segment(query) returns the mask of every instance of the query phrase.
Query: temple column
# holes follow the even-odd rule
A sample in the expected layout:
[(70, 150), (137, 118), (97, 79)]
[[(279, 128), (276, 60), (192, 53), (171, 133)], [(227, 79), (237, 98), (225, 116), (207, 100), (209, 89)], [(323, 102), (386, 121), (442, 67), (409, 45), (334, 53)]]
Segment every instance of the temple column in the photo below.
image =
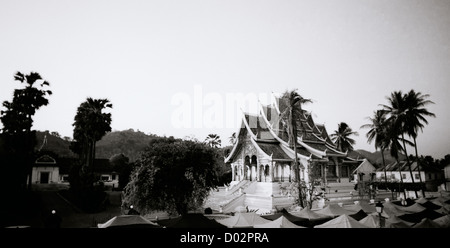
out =
[(275, 164), (276, 163), (272, 162), (270, 168), (271, 183), (272, 182), (274, 182), (275, 177), (274, 173), (275, 169)]
[(341, 176), (340, 173), (339, 162), (337, 158), (335, 158), (334, 161), (336, 168), (336, 176), (339, 183), (340, 181)]
[(235, 173), (234, 175), (235, 171), (234, 167), (235, 166), (231, 165), (232, 173), (232, 181), (236, 180), (235, 179)]

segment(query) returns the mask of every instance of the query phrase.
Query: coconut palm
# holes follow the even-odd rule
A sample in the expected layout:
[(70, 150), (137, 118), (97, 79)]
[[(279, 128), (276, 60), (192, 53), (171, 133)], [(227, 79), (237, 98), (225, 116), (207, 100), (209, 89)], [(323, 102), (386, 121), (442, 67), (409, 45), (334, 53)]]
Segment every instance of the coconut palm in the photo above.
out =
[(302, 104), (313, 102), (309, 99), (305, 99), (295, 90), (291, 91), (286, 91), (283, 95), (280, 103), (285, 108), (280, 108), (283, 112), (280, 113), (280, 119), (286, 128), (289, 137), (289, 141), (288, 143), (294, 151), (294, 168), (296, 176), (298, 186), (299, 202), (301, 207), (304, 208), (302, 189), (300, 181), (300, 171), (298, 159), (297, 154), (297, 140), (298, 122), (301, 115), (303, 115)]
[(380, 147), (382, 157), (383, 167), (384, 172), (385, 176), (385, 183), (387, 186), (387, 178), (386, 165), (385, 161), (384, 152), (386, 148), (387, 142), (387, 125), (385, 112), (380, 110), (376, 110), (372, 118), (368, 117), (370, 123), (361, 126), (361, 128), (370, 128), (366, 135), (368, 139), (368, 144), (374, 141), (375, 149), (376, 151)]
[(336, 130), (330, 135), (333, 141), (334, 142), (335, 142), (337, 146), (340, 151), (345, 152), (352, 151), (353, 149), (353, 145), (355, 144), (355, 140), (349, 137), (350, 135), (354, 135), (358, 136), (358, 133), (352, 130), (345, 122), (342, 122), (338, 124), (338, 130)]
[(205, 143), (214, 148), (217, 148), (221, 146), (221, 143), (220, 136), (219, 136), (216, 134), (209, 134), (205, 139)]
[(420, 163), (418, 155), (417, 144), (416, 140), (419, 130), (422, 131), (425, 124), (429, 124), (425, 117), (427, 116), (431, 117), (435, 117), (435, 114), (430, 112), (424, 107), (429, 104), (433, 104), (435, 103), (429, 100), (425, 100), (430, 96), (427, 94), (423, 94), (419, 92), (416, 92), (412, 89), (406, 94), (405, 99), (407, 107), (406, 118), (407, 118), (406, 127), (406, 131), (409, 136), (413, 138), (414, 146), (415, 150), (416, 160), (418, 166), (419, 178), (421, 184), (422, 180), (420, 174)]
[[(402, 91), (393, 91), (389, 97), (386, 97), (388, 101), (389, 105), (382, 105), (384, 109), (389, 116), (388, 120), (391, 124), (392, 131), (401, 136), (401, 139), (403, 143), (403, 149), (405, 153), (408, 166), (409, 166), (409, 170), (411, 178), (413, 184), (415, 183), (409, 158), (407, 154), (406, 143), (404, 135), (408, 132), (408, 121), (409, 116), (407, 115), (408, 107), (406, 99), (406, 95), (403, 94)], [(417, 190), (415, 190), (415, 195), (417, 199), (418, 197)]]

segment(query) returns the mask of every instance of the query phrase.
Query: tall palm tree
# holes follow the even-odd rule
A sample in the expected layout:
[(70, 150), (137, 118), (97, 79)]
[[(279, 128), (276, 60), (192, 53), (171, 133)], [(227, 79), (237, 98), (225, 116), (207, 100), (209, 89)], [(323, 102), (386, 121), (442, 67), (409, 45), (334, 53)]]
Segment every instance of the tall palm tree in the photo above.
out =
[(416, 92), (412, 89), (406, 94), (405, 99), (407, 106), (406, 119), (407, 117), (406, 129), (407, 135), (413, 138), (413, 139), (418, 170), (420, 183), (422, 184), (422, 179), (420, 175), (420, 163), (418, 155), (417, 144), (416, 140), (419, 130), (422, 131), (425, 124), (429, 124), (425, 116), (435, 117), (435, 114), (428, 111), (425, 106), (429, 104), (435, 104), (431, 101), (425, 99), (430, 96), (427, 94), (423, 94), (419, 92)]
[(107, 132), (111, 131), (111, 113), (107, 113), (101, 112), (107, 108), (112, 108), (112, 105), (108, 99), (94, 99), (89, 97), (85, 102), (81, 103), (77, 110), (77, 113), (74, 119), (76, 121), (73, 123), (74, 129), (74, 135), (73, 133), (74, 140), (80, 144), (82, 150), (80, 151), (81, 159), (85, 159), (86, 163), (84, 169), (89, 170), (93, 176), (93, 163), (95, 159), (95, 145)]
[(214, 148), (218, 148), (221, 144), (220, 136), (219, 136), (216, 134), (209, 134), (205, 139), (205, 143)]
[[(388, 120), (392, 125), (392, 130), (396, 132), (400, 136), (403, 143), (403, 149), (405, 153), (407, 162), (408, 165), (412, 183), (415, 184), (410, 161), (407, 153), (405, 137), (404, 136), (408, 131), (408, 117), (407, 113), (408, 107), (406, 99), (406, 95), (403, 94), (402, 91), (395, 91), (387, 98), (389, 105), (382, 105), (389, 116)], [(417, 190), (415, 190), (415, 195), (417, 199), (418, 197)]]
[(385, 178), (385, 184), (387, 187), (387, 178), (386, 165), (385, 161), (384, 152), (386, 148), (387, 142), (387, 125), (385, 112), (380, 110), (376, 110), (372, 118), (368, 117), (370, 123), (361, 126), (361, 128), (370, 128), (366, 135), (368, 139), (368, 144), (374, 141), (375, 149), (376, 151), (380, 147), (382, 157), (383, 167)]
[(352, 130), (345, 122), (342, 122), (338, 124), (338, 130), (335, 130), (331, 135), (333, 142), (335, 142), (338, 147), (339, 151), (345, 152), (352, 151), (353, 149), (353, 145), (355, 144), (355, 140), (349, 137), (351, 135), (359, 136), (357, 132)]
[(283, 112), (280, 113), (280, 119), (286, 128), (289, 137), (289, 141), (288, 143), (294, 151), (294, 168), (296, 176), (298, 186), (299, 202), (301, 207), (304, 207), (303, 199), (302, 188), (300, 180), (300, 171), (298, 159), (297, 154), (297, 140), (298, 122), (301, 114), (303, 114), (302, 105), (303, 104), (312, 102), (312, 100), (303, 98), (296, 89), (291, 91), (286, 91), (283, 95), (280, 103), (283, 108), (280, 108)]
[[(398, 167), (400, 179), (401, 184), (403, 184), (403, 178), (401, 172), (401, 168), (399, 158), (399, 154), (402, 152), (406, 153), (401, 143), (405, 143), (409, 145), (413, 145), (410, 141), (399, 138), (397, 130), (394, 127), (394, 123), (387, 121), (386, 124), (386, 134), (384, 142), (384, 146), (390, 151), (390, 155), (394, 158), (395, 158), (399, 168)], [(407, 198), (406, 193), (403, 189), (403, 191), (405, 199)]]

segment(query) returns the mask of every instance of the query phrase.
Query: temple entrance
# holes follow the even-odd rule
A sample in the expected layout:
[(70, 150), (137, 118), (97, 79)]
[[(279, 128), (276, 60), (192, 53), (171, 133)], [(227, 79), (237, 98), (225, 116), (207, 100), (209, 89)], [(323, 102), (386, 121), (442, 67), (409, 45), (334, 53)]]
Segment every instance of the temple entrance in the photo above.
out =
[(49, 172), (41, 172), (40, 175), (40, 183), (43, 184), (48, 184), (49, 182)]

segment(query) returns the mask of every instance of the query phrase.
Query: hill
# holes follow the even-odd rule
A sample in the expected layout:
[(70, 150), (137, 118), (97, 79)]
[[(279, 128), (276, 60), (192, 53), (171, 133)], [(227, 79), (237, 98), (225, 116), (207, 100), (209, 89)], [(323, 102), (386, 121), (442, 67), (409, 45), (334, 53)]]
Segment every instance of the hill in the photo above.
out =
[(107, 133), (101, 140), (97, 142), (96, 149), (96, 157), (101, 158), (109, 158), (113, 155), (122, 153), (130, 159), (130, 162), (132, 162), (139, 158), (140, 154), (145, 148), (149, 142), (149, 141), (158, 136), (151, 134), (148, 135), (140, 131), (135, 131), (132, 129), (121, 131), (115, 131)]
[[(70, 146), (70, 142), (68, 139), (64, 139), (60, 137), (57, 133), (45, 131), (45, 132), (41, 131), (37, 131), (36, 134), (37, 142), (36, 149), (39, 150), (41, 149), (51, 151), (57, 154), (61, 157), (76, 157), (76, 154), (71, 151), (69, 147)], [(44, 137), (46, 137), (45, 141), (44, 142)]]
[[(383, 162), (381, 151), (371, 152), (362, 149), (358, 149), (350, 153), (350, 157), (355, 158), (366, 158), (369, 162), (378, 167), (382, 166)], [(390, 155), (389, 149), (388, 151), (384, 151), (384, 153), (385, 163), (388, 164), (396, 161), (396, 159)], [(402, 154), (399, 154), (399, 160), (402, 160), (406, 158), (406, 156)]]
[[(149, 141), (157, 135), (148, 135), (142, 132), (129, 129), (130, 130), (108, 132), (96, 145), (96, 158), (108, 159), (113, 155), (122, 153), (129, 158), (131, 162), (136, 160), (139, 156), (140, 152), (144, 150)], [(37, 144), (36, 148), (37, 150), (41, 149), (51, 151), (57, 154), (61, 157), (74, 157), (78, 156), (70, 150), (70, 140), (66, 138), (64, 139), (59, 136), (56, 132), (42, 131), (36, 131), (37, 140)], [(44, 137), (46, 137), (46, 140), (44, 144)]]

